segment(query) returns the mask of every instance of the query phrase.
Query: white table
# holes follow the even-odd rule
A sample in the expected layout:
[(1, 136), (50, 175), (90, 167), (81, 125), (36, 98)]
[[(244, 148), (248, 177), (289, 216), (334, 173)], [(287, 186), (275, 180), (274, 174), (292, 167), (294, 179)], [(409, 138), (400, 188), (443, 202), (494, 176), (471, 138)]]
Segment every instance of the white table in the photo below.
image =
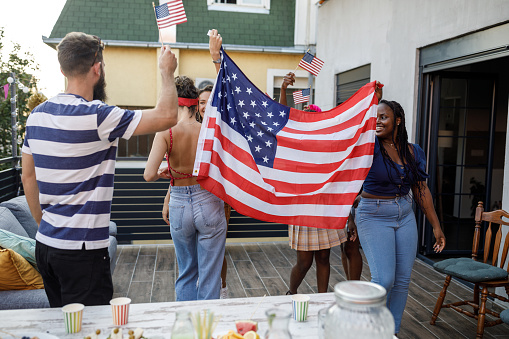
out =
[[(268, 328), (265, 311), (271, 308), (278, 308), (287, 310), (291, 312), (291, 296), (269, 296), (265, 297), (237, 298), (230, 299), (201, 301), (132, 304), (130, 308), (129, 323), (121, 327), (126, 329), (144, 328), (144, 336), (148, 338), (171, 338), (171, 329), (174, 323), (176, 311), (181, 310), (187, 310), (193, 313), (207, 308), (221, 317), (213, 336), (225, 334), (230, 330), (235, 330), (235, 321), (249, 319), (259, 303), (260, 305), (251, 319), (258, 322), (258, 332), (263, 339)], [(81, 339), (97, 329), (101, 329), (100, 339), (105, 339), (114, 327), (112, 323), (111, 306), (88, 306), (84, 309), (82, 331), (76, 334), (65, 334), (63, 316), (60, 308), (0, 311), (0, 329), (21, 334), (23, 331), (30, 332), (46, 332), (60, 338)], [(329, 306), (335, 302), (334, 293), (323, 293), (321, 294), (311, 294), (308, 312), (308, 318), (306, 322), (297, 322), (292, 319), (289, 323), (289, 328), (293, 339), (304, 338), (317, 338), (317, 312), (321, 309)], [(0, 337), (4, 336), (0, 332)]]

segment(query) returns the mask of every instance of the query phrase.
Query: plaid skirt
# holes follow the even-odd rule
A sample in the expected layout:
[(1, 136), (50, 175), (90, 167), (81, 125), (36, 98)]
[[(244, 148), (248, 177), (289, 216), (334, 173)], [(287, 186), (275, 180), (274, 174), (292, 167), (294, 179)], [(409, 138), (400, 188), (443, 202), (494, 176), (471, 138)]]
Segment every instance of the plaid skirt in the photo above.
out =
[(331, 248), (339, 245), (347, 240), (347, 234), (345, 229), (323, 229), (311, 227), (288, 225), (289, 240), (289, 244), (292, 249), (303, 251), (314, 251)]

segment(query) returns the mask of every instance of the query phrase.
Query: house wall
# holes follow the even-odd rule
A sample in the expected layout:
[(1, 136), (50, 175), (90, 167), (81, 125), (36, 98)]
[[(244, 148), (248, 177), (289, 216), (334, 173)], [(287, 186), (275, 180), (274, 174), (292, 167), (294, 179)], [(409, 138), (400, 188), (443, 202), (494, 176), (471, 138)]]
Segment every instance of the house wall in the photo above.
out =
[[(384, 98), (400, 102), (406, 113), (409, 139), (415, 142), (416, 118), (418, 99), (419, 71), (419, 48), (455, 38), (505, 23), (509, 20), (509, 7), (506, 0), (493, 0), (488, 2), (481, 0), (451, 0), (445, 1), (437, 0), (419, 1), (415, 0), (397, 1), (384, 0), (376, 2), (370, 1), (346, 0), (336, 1), (328, 0), (319, 8), (317, 24), (317, 55), (326, 62), (316, 81), (316, 103), (326, 109), (334, 108), (335, 74), (371, 63), (371, 80), (378, 80), (385, 84), (384, 91)], [(505, 153), (498, 156), (505, 156), (504, 164), (502, 209), (509, 210), (509, 138), (506, 138)], [(505, 294), (499, 287), (496, 293)], [(504, 233), (508, 232), (509, 227), (504, 227)]]
[[(108, 99), (108, 104), (124, 106), (138, 106), (153, 107), (157, 102), (161, 79), (159, 75), (158, 63), (159, 48), (140, 48), (108, 47), (105, 51), (106, 76)], [(272, 88), (267, 88), (268, 74), (270, 69), (285, 69), (289, 71), (293, 70), (299, 62), (301, 54), (282, 54), (235, 52), (229, 52), (230, 56), (237, 64), (252, 82), (264, 92), (272, 93)], [(178, 65), (175, 75), (185, 75), (194, 80), (201, 78), (216, 79), (216, 72), (208, 50), (176, 49), (172, 51), (177, 55)]]
[(115, 47), (107, 47), (104, 52), (106, 80), (107, 84), (108, 104), (124, 106), (140, 106), (153, 107), (156, 103), (158, 92), (158, 86), (159, 70), (157, 64), (158, 51), (154, 48), (137, 48)]
[(463, 0), (395, 1), (384, 0), (376, 2), (370, 1), (346, 0), (336, 1), (328, 0), (318, 9), (317, 32), (317, 55), (326, 62), (320, 74), (317, 78), (316, 93), (317, 104), (326, 109), (334, 107), (334, 94), (335, 88), (334, 75), (367, 64), (371, 64), (371, 80), (378, 80), (385, 84), (384, 91), (384, 98), (400, 102), (407, 114), (410, 141), (415, 139), (415, 119), (417, 107), (419, 48), (466, 34), (505, 22), (509, 19), (509, 7), (505, 0), (495, 0), (488, 2), (480, 0), (461, 1)]

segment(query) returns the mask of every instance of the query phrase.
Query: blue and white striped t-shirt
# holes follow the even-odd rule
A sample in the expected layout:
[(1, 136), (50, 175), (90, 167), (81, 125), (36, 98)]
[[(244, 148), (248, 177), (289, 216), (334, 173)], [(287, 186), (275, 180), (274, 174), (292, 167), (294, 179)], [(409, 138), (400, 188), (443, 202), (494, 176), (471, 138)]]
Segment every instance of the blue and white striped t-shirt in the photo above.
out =
[(141, 118), (141, 111), (124, 110), (114, 106), (109, 106), (98, 100), (88, 101), (78, 95), (66, 94), (59, 94), (35, 108), (27, 120), (26, 133), (22, 152), (33, 156), (37, 181), (40, 192), (39, 196), (43, 215), (36, 239), (45, 245), (61, 249), (81, 249), (84, 243), (86, 249), (95, 249), (107, 247), (109, 242), (109, 222), (113, 192), (116, 152), (119, 138), (130, 139)]

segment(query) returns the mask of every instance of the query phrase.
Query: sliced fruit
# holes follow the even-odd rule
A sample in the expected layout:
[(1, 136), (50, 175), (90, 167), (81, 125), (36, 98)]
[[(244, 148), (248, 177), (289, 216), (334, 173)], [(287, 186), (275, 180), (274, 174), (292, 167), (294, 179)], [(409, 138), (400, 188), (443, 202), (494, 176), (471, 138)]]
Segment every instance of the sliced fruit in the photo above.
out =
[(252, 331), (256, 332), (258, 328), (257, 327), (257, 322), (249, 320), (245, 320), (241, 321), (236, 321), (236, 328), (238, 333), (242, 335), (250, 331)]
[(244, 339), (260, 339), (260, 336), (254, 331), (249, 331), (244, 334)]

